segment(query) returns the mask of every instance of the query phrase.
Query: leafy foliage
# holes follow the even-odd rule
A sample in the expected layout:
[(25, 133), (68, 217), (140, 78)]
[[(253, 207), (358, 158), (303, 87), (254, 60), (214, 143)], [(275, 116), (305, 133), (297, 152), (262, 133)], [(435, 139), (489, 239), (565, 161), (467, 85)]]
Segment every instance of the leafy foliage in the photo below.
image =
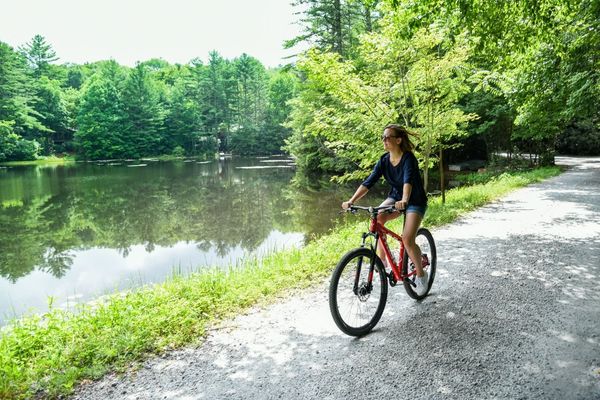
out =
[[(288, 146), (307, 168), (311, 165), (311, 158), (319, 158), (318, 153), (322, 147), (331, 153), (329, 164), (339, 164), (346, 173), (341, 179), (355, 179), (364, 176), (381, 154), (381, 147), (377, 145), (382, 129), (387, 123), (399, 120), (418, 134), (418, 145), (427, 169), (430, 158), (453, 138), (467, 133), (461, 127), (475, 116), (465, 113), (458, 105), (459, 100), (470, 90), (466, 80), (469, 70), (467, 59), (469, 44), (465, 36), (447, 40), (441, 27), (422, 28), (415, 31), (412, 37), (406, 39), (396, 34), (398, 24), (405, 16), (391, 13), (381, 19), (384, 30), (363, 36), (363, 44), (357, 49), (357, 60), (342, 60), (334, 53), (325, 53), (314, 50), (309, 51), (298, 67), (306, 78), (300, 95), (294, 102), (289, 125), (296, 130)], [(312, 145), (312, 149), (318, 155), (305, 157), (299, 154), (311, 143), (320, 142), (321, 147)], [(312, 168), (328, 167), (321, 160), (318, 164), (312, 161)], [(345, 170), (346, 165), (355, 165), (359, 169)]]
[[(540, 164), (552, 164), (558, 137), (562, 148), (580, 151), (581, 146), (565, 146), (566, 141), (577, 141), (573, 133), (582, 132), (581, 143), (597, 143), (600, 115), (596, 104), (600, 103), (598, 52), (600, 48), (599, 0), (498, 1), (428, 0), (421, 1), (385, 0), (375, 4), (377, 19), (371, 33), (363, 34), (351, 50), (341, 52), (327, 41), (329, 29), (334, 2), (305, 1), (299, 3), (306, 7), (301, 20), (308, 34), (295, 39), (311, 41), (315, 36), (319, 38), (297, 66), (303, 80), (287, 125), (294, 131), (286, 147), (298, 160), (301, 171), (314, 172), (326, 170), (340, 174), (346, 179), (362, 177), (368, 173), (379, 152), (376, 139), (382, 127), (389, 122), (400, 122), (419, 134), (419, 149), (425, 170), (438, 161), (444, 149), (459, 146), (467, 135), (481, 136), (490, 155), (498, 151), (533, 153)], [(588, 126), (581, 131), (573, 126)], [(360, 23), (354, 21), (358, 32)]]
[(7, 161), (33, 160), (37, 157), (39, 149), (39, 144), (35, 141), (31, 141), (23, 139), (13, 131), (13, 121), (0, 121), (0, 160)]
[(31, 132), (39, 130), (47, 130), (38, 119), (40, 115), (33, 108), (36, 99), (30, 82), (27, 78), (27, 72), (24, 58), (7, 45), (0, 41), (0, 161), (21, 159), (28, 160), (34, 158), (38, 151), (38, 144), (30, 139)]
[(102, 64), (99, 70), (87, 81), (82, 90), (81, 103), (77, 116), (78, 130), (74, 136), (81, 156), (88, 159), (115, 158), (124, 158), (128, 155), (127, 145), (122, 130), (125, 115), (123, 111), (122, 99), (119, 86), (124, 81), (125, 75), (116, 62), (110, 61)]
[(59, 60), (55, 52), (50, 44), (46, 43), (45, 38), (39, 34), (34, 36), (32, 40), (19, 48), (20, 52), (25, 56), (32, 71), (35, 76), (38, 77), (49, 72), (50, 67), (50, 63)]
[[(0, 89), (4, 95), (0, 98), (0, 120), (6, 133), (9, 125), (12, 136), (6, 142), (27, 150), (27, 160), (39, 152), (33, 140), (42, 145), (39, 151), (45, 155), (72, 150), (82, 159), (138, 158), (172, 153), (181, 148), (186, 156), (212, 157), (217, 150), (242, 154), (264, 154), (279, 153), (290, 130), (282, 126), (290, 109), (287, 103), (295, 93), (295, 76), (288, 72), (267, 71), (258, 60), (245, 54), (233, 60), (226, 60), (216, 52), (210, 52), (207, 66), (196, 59), (185, 65), (172, 65), (159, 58), (139, 63), (135, 68), (124, 67), (111, 60), (82, 65), (52, 64), (59, 58), (42, 36), (36, 35), (30, 42), (20, 48), (18, 53), (0, 41)], [(13, 160), (16, 155), (7, 148), (0, 151), (0, 161)]]

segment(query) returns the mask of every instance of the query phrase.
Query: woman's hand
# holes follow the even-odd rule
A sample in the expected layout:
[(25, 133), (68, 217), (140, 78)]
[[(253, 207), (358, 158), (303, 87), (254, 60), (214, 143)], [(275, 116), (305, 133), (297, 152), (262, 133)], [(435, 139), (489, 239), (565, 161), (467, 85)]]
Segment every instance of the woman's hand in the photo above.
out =
[(342, 203), (342, 209), (346, 210), (350, 208), (350, 207), (353, 203), (351, 201), (347, 201)]
[(403, 210), (407, 207), (407, 203), (409, 202), (402, 200), (395, 202), (394, 207), (398, 210)]

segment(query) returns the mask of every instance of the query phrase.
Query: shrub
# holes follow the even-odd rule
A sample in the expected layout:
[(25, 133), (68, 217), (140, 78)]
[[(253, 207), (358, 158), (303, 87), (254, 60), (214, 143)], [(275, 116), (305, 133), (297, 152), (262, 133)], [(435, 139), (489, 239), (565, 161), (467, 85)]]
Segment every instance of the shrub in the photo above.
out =
[(579, 121), (571, 123), (558, 137), (556, 147), (558, 153), (576, 155), (600, 155), (600, 129), (592, 121), (586, 120), (588, 121)]
[(184, 148), (180, 146), (176, 146), (173, 151), (172, 154), (174, 156), (179, 157), (183, 157), (185, 156), (185, 152)]
[(13, 132), (12, 127), (14, 123), (13, 121), (0, 121), (0, 161), (20, 161), (35, 160), (37, 157), (41, 146), (34, 140), (25, 140), (15, 133)]

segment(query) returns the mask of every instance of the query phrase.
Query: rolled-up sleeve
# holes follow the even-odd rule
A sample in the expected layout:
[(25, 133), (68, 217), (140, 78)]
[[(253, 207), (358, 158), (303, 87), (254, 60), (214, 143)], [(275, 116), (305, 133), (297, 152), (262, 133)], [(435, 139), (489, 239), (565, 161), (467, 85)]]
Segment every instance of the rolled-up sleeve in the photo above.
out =
[(382, 174), (381, 158), (376, 164), (372, 172), (362, 183), (362, 185), (363, 185), (369, 189), (377, 183), (377, 181), (381, 178)]

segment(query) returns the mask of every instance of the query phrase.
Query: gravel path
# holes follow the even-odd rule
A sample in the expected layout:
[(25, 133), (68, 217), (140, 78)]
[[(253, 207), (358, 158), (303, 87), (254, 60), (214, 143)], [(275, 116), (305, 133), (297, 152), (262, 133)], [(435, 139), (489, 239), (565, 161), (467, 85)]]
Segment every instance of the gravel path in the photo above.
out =
[(122, 375), (109, 375), (101, 381), (82, 386), (73, 397), (79, 399), (477, 399), (600, 399), (600, 158), (562, 158), (556, 160), (572, 167), (557, 178), (519, 190), (444, 227), (433, 231), (438, 249), (438, 274), (430, 296), (420, 303), (409, 299), (401, 285), (390, 289), (386, 310), (376, 329), (366, 337), (357, 339), (346, 336), (337, 329), (330, 317), (327, 300), (327, 282), (266, 308), (240, 316), (212, 332), (200, 348), (175, 351), (145, 362), (139, 370)]

